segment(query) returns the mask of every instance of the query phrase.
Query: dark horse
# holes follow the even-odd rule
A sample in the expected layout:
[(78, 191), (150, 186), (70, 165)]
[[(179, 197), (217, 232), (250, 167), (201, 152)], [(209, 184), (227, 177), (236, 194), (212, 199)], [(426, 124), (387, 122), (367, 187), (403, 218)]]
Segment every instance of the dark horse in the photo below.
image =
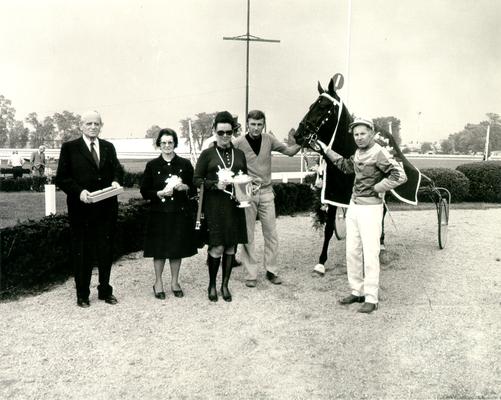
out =
[[(300, 123), (295, 135), (296, 142), (300, 145), (321, 152), (321, 147), (315, 142), (319, 139), (343, 157), (349, 157), (355, 153), (356, 147), (353, 137), (349, 130), (349, 126), (352, 121), (351, 115), (341, 99), (335, 91), (333, 79), (330, 79), (327, 92), (318, 84), (319, 97), (310, 107), (308, 112)], [(318, 264), (314, 270), (321, 273), (325, 271), (324, 267), (327, 257), (328, 246), (338, 222), (344, 223), (343, 219), (344, 213), (336, 213), (339, 207), (347, 208), (350, 200), (354, 176), (344, 174), (332, 165), (330, 161), (324, 159), (323, 176), (320, 197), (321, 203), (326, 204), (328, 208), (324, 233), (324, 242)], [(416, 205), (418, 191), (421, 179), (421, 172), (410, 163), (402, 153), (393, 136), (388, 132), (383, 131), (376, 133), (376, 141), (388, 150), (396, 160), (402, 164), (407, 176), (407, 182), (401, 185), (391, 192), (396, 198), (406, 203)], [(381, 244), (384, 245), (384, 216), (387, 210), (385, 205), (383, 217), (383, 227), (381, 239)]]
[[(318, 82), (319, 97), (310, 107), (308, 112), (300, 123), (295, 135), (295, 140), (300, 145), (321, 153), (321, 149), (316, 141), (321, 140), (339, 154), (347, 158), (354, 154), (357, 147), (349, 129), (349, 125), (353, 120), (350, 113), (342, 100), (335, 91), (333, 79), (331, 79), (326, 92)], [(346, 175), (333, 165), (328, 159), (324, 158), (322, 172), (322, 185), (320, 193), (321, 203), (327, 205), (327, 214), (325, 220), (324, 241), (318, 263), (314, 270), (322, 275), (325, 271), (324, 265), (326, 261), (329, 244), (335, 230), (336, 223), (344, 223), (343, 219), (344, 213), (337, 213), (339, 207), (347, 208), (352, 192), (354, 174)], [(380, 242), (384, 243), (384, 227)]]

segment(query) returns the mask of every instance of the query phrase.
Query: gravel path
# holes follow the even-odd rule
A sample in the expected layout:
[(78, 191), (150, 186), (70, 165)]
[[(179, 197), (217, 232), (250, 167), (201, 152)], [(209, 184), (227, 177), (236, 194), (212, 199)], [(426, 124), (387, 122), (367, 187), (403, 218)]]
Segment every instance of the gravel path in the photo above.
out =
[[(311, 275), (311, 270), (317, 259), (322, 241), (321, 232), (312, 230), (310, 216), (283, 217), (278, 220), (284, 283), (280, 288), (261, 280), (256, 289), (245, 288), (242, 268), (235, 269), (230, 286), (234, 299), (232, 303), (210, 303), (206, 297), (207, 275), (204, 263), (205, 252), (183, 262), (181, 281), (186, 297), (177, 300), (170, 292), (165, 302), (154, 299), (152, 293), (153, 274), (151, 260), (144, 260), (139, 252), (115, 263), (111, 278), (120, 304), (112, 307), (97, 300), (94, 275), (90, 309), (76, 308), (72, 279), (46, 293), (12, 302), (0, 303), (0, 399), (329, 399), (333, 398), (384, 399), (492, 399), (501, 397), (501, 312), (501, 231), (501, 212), (500, 208), (483, 210), (452, 210), (447, 249), (438, 250), (435, 211), (392, 211), (395, 226), (387, 222), (387, 251), (382, 254), (381, 298), (380, 309), (371, 315), (356, 314), (357, 306), (343, 307), (335, 301), (348, 292), (344, 259), (344, 242), (332, 242), (327, 274), (322, 278)], [(165, 281), (168, 287), (169, 274), (166, 270)]]

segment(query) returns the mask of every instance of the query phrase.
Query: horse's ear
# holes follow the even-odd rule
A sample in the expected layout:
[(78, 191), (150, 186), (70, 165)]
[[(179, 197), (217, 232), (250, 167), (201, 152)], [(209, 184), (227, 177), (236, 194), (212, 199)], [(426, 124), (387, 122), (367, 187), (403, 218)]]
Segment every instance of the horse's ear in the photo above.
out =
[(318, 82), (318, 90), (320, 94), (324, 93), (325, 91), (322, 87), (319, 81)]
[(330, 94), (334, 94), (335, 92), (334, 83), (333, 78), (331, 78), (328, 86), (328, 93)]

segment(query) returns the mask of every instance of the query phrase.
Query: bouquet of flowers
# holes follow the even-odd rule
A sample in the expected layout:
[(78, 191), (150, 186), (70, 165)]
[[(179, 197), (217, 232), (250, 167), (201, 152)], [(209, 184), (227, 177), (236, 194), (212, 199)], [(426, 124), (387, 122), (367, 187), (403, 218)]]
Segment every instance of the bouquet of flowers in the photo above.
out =
[[(182, 179), (178, 176), (176, 175), (172, 175), (165, 180), (166, 184), (166, 185), (163, 190), (166, 191), (172, 191), (177, 185), (182, 183)], [(162, 202), (165, 202), (165, 198), (162, 198)]]

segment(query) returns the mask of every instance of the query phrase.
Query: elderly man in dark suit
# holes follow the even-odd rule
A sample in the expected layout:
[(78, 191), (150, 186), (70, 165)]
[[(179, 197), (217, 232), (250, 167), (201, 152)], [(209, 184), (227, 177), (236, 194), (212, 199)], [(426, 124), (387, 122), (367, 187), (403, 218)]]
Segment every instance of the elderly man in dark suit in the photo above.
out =
[(67, 202), (71, 233), (71, 240), (72, 262), (74, 267), (77, 296), (77, 305), (84, 308), (89, 307), (90, 284), (93, 266), (97, 265), (99, 272), (98, 298), (109, 304), (116, 304), (117, 300), (109, 283), (112, 260), (113, 236), (116, 224), (118, 205), (116, 196), (94, 203), (89, 202), (89, 193), (111, 186), (119, 187), (123, 172), (112, 143), (98, 138), (103, 125), (100, 114), (95, 111), (83, 114), (81, 127), (83, 134), (80, 138), (64, 143), (61, 148), (55, 183), (67, 194)]

